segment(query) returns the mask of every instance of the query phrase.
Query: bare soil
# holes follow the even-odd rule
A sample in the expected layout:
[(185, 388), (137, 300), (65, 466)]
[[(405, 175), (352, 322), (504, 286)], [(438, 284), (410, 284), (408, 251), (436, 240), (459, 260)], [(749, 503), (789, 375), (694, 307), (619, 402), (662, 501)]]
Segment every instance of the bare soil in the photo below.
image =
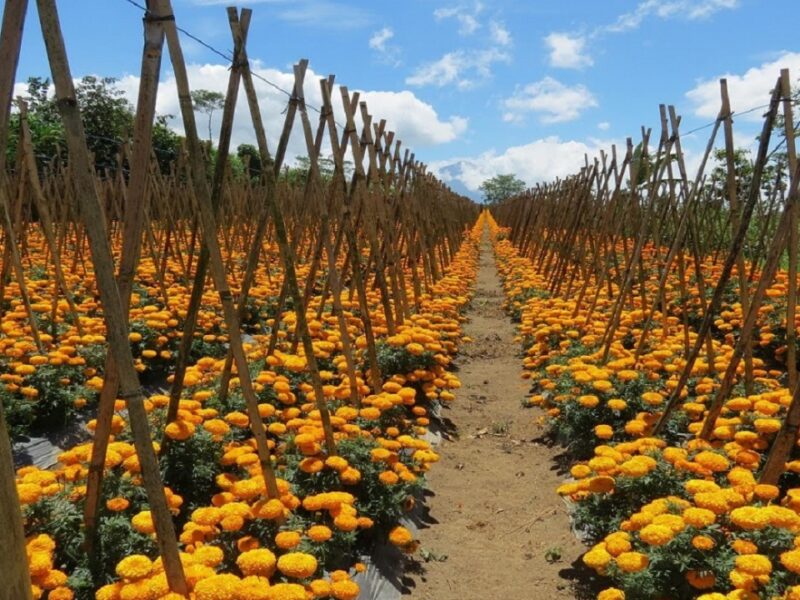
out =
[(514, 342), (515, 329), (502, 308), (503, 296), (491, 248), (484, 238), (475, 296), (467, 315), (470, 320), (464, 330), (475, 342), (463, 346), (458, 373), (462, 386), (453, 405), (441, 415), (450, 420), (454, 430), (439, 448), (441, 460), (430, 472), (429, 483), (432, 494), (427, 501), (429, 526), (420, 530), (421, 549), (405, 580), (407, 595), (419, 600), (481, 600), (506, 598), (539, 599), (582, 597), (579, 589), (586, 573), (578, 558), (585, 549), (572, 535), (565, 503), (553, 492), (563, 479), (555, 467), (558, 450), (542, 441), (543, 429), (536, 422), (540, 411), (521, 408), (529, 386), (521, 377), (520, 345)]

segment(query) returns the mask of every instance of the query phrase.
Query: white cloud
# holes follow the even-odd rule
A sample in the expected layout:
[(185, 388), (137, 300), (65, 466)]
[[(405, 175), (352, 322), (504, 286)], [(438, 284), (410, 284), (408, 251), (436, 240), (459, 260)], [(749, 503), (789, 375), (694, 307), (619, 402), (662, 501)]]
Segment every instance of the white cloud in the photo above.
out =
[(555, 67), (564, 68), (579, 69), (583, 67), (590, 66), (594, 64), (592, 57), (585, 53), (586, 39), (583, 35), (576, 35), (565, 33), (554, 32), (545, 37), (544, 41), (549, 50), (549, 61), (551, 66)]
[(370, 37), (369, 42), (370, 48), (383, 52), (385, 51), (387, 42), (394, 37), (394, 33), (392, 29), (388, 27), (384, 27), (377, 31)]
[(460, 6), (436, 9), (433, 14), (435, 19), (439, 21), (452, 18), (456, 19), (459, 24), (459, 33), (465, 36), (472, 35), (482, 26), (478, 19), (479, 14), (483, 11), (484, 5), (480, 2), (475, 2), (471, 9), (465, 6)]
[(509, 32), (502, 23), (495, 21), (490, 21), (490, 35), (493, 42), (500, 46), (509, 46), (512, 42), (512, 38)]
[(550, 181), (558, 177), (565, 177), (578, 171), (584, 164), (584, 155), (588, 154), (591, 161), (601, 150), (610, 148), (611, 141), (590, 139), (586, 142), (572, 140), (563, 142), (557, 135), (539, 139), (524, 145), (510, 147), (500, 154), (493, 151), (486, 152), (474, 157), (458, 158), (434, 162), (429, 165), (430, 170), (446, 183), (459, 182), (472, 192), (477, 192), (482, 182), (500, 173), (512, 173), (531, 186), (538, 182)]
[(604, 121), (597, 124), (598, 129), (602, 131), (607, 131), (610, 129), (611, 125), (608, 121)]
[(409, 90), (399, 92), (377, 91), (366, 91), (361, 93), (361, 99), (367, 102), (370, 111), (375, 117), (387, 119), (387, 130), (395, 131), (406, 146), (412, 148), (447, 143), (455, 140), (467, 130), (468, 119), (458, 116), (453, 116), (446, 120), (441, 119), (432, 105), (422, 101)]
[[(784, 51), (776, 60), (749, 69), (741, 75), (728, 73), (719, 75), (700, 82), (685, 95), (692, 104), (695, 116), (713, 119), (719, 114), (720, 102), (719, 78), (727, 78), (731, 107), (734, 112), (741, 111), (768, 103), (770, 92), (774, 87), (782, 68), (789, 68), (794, 75), (800, 72), (800, 53)], [(763, 111), (755, 111), (742, 116), (742, 119), (757, 121), (762, 119)]]
[(620, 15), (614, 23), (603, 28), (606, 32), (617, 33), (637, 29), (645, 19), (651, 16), (663, 19), (678, 17), (690, 20), (697, 20), (707, 18), (719, 11), (735, 9), (739, 4), (739, 0), (644, 0), (633, 11)]
[(552, 32), (543, 39), (549, 51), (549, 64), (554, 67), (578, 69), (594, 65), (594, 60), (586, 51), (587, 42), (606, 35), (622, 33), (638, 29), (647, 18), (668, 19), (680, 19), (692, 21), (708, 18), (718, 12), (737, 8), (741, 0), (642, 0), (632, 11), (619, 15), (613, 23), (597, 27), (588, 34), (557, 32)]
[(579, 117), (583, 111), (589, 108), (598, 106), (597, 101), (591, 92), (583, 85), (567, 86), (551, 77), (546, 77), (541, 80), (517, 89), (514, 94), (503, 102), (504, 113), (502, 119), (508, 122), (522, 120), (527, 113), (533, 113), (538, 114), (541, 122), (546, 124), (559, 123), (573, 120)]
[(506, 52), (497, 48), (490, 48), (483, 50), (459, 50), (447, 53), (437, 60), (420, 66), (405, 81), (407, 85), (416, 86), (424, 86), (431, 85), (439, 87), (454, 84), (461, 89), (467, 89), (473, 87), (478, 83), (491, 77), (493, 64), (497, 62), (508, 62), (511, 58)]
[(396, 67), (400, 66), (402, 62), (400, 59), (401, 51), (399, 47), (389, 43), (394, 37), (394, 31), (389, 27), (385, 27), (373, 33), (368, 42), (370, 48), (374, 50), (376, 56), (380, 62)]
[[(433, 106), (419, 99), (410, 91), (363, 91), (360, 99), (367, 102), (369, 110), (376, 122), (382, 118), (387, 120), (387, 129), (395, 132), (404, 145), (413, 149), (447, 143), (456, 139), (467, 130), (466, 118), (455, 115), (444, 118), (439, 115)], [(255, 77), (254, 82), (267, 134), (270, 150), (274, 153), (283, 125), (288, 96)], [(187, 68), (191, 88), (225, 92), (229, 74), (228, 66), (217, 64), (189, 64)], [(180, 115), (175, 77), (170, 73), (161, 80), (157, 102), (157, 113), (176, 116), (169, 124), (181, 134), (183, 126)], [(244, 92), (240, 90), (232, 136), (232, 148), (242, 143), (254, 143), (254, 134)], [(252, 65), (253, 72), (269, 80), (285, 90), (291, 90), (294, 84), (292, 73), (266, 67), (254, 61)], [(319, 107), (322, 103), (319, 85), (320, 75), (308, 69), (304, 89), (307, 104)], [(290, 141), (288, 151), (290, 157), (307, 154), (299, 114)], [(138, 76), (128, 75), (120, 79), (119, 85), (132, 103), (136, 102), (139, 80)], [(332, 96), (335, 116), (339, 124), (345, 121), (338, 88)], [(200, 137), (207, 137), (207, 121), (205, 115), (197, 114), (197, 123)], [(221, 120), (221, 110), (213, 114), (212, 129), (215, 139), (218, 134)], [(316, 129), (319, 117), (316, 112), (309, 111), (312, 127)], [(330, 153), (326, 143), (323, 153)], [(360, 128), (360, 117), (357, 113), (356, 120)]]

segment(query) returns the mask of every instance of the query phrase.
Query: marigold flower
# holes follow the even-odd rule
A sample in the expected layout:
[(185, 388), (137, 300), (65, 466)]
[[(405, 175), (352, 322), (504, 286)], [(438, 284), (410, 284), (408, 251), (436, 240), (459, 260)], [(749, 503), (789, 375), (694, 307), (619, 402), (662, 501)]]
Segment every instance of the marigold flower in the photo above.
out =
[(110, 499), (106, 502), (106, 506), (110, 511), (115, 512), (120, 512), (126, 510), (130, 506), (130, 502), (128, 499), (121, 497), (115, 497)]
[(284, 575), (298, 579), (305, 579), (313, 575), (316, 571), (318, 566), (317, 559), (312, 555), (300, 552), (292, 552), (280, 556), (277, 562), (277, 567)]
[(763, 575), (769, 575), (772, 570), (772, 564), (767, 556), (759, 554), (748, 554), (736, 557), (735, 561), (736, 569), (742, 572), (755, 577)]
[(404, 546), (411, 543), (413, 540), (413, 536), (409, 530), (402, 526), (397, 526), (389, 533), (389, 541), (396, 546)]
[(265, 548), (260, 548), (241, 553), (237, 558), (236, 563), (243, 575), (248, 576), (254, 575), (255, 576), (269, 577), (274, 573), (276, 565), (276, 557), (271, 551)]
[(716, 543), (713, 538), (705, 535), (698, 535), (693, 537), (691, 542), (693, 547), (699, 550), (706, 551), (712, 550), (716, 545)]
[(270, 600), (307, 600), (306, 589), (301, 585), (290, 583), (278, 583), (270, 588)]
[(730, 516), (731, 521), (740, 528), (748, 530), (755, 530), (762, 529), (769, 525), (769, 513), (765, 510), (759, 507), (749, 506), (742, 506), (731, 511)]
[(275, 542), (278, 548), (285, 550), (294, 548), (300, 544), (302, 540), (302, 536), (296, 531), (282, 531), (275, 535)]
[(707, 527), (716, 521), (716, 516), (713, 511), (706, 509), (694, 507), (690, 507), (683, 511), (682, 516), (686, 524), (699, 529), (700, 528)]
[(195, 562), (210, 567), (217, 567), (224, 559), (224, 552), (219, 546), (203, 545), (196, 548), (192, 556)]
[(333, 534), (330, 528), (326, 526), (322, 525), (314, 525), (307, 530), (306, 535), (315, 542), (320, 543), (327, 541), (331, 538)]
[(604, 424), (600, 424), (596, 426), (595, 425), (594, 430), (595, 436), (602, 440), (608, 440), (612, 438), (614, 434), (614, 430), (610, 425)]
[(201, 580), (194, 586), (194, 592), (196, 600), (238, 600), (238, 588), (240, 579), (232, 574), (216, 574)]
[(686, 573), (686, 579), (691, 586), (696, 589), (703, 590), (712, 588), (716, 583), (716, 578), (714, 574), (709, 572), (705, 574), (695, 570), (691, 570)]
[(616, 564), (624, 573), (635, 573), (645, 569), (650, 562), (646, 554), (635, 552), (624, 552), (616, 557)]
[(785, 552), (780, 555), (781, 564), (788, 570), (796, 574), (800, 574), (800, 549), (793, 549)]
[(639, 532), (640, 539), (649, 545), (654, 546), (660, 546), (666, 544), (672, 540), (674, 536), (673, 530), (663, 525), (650, 524), (642, 528)]
[(354, 600), (358, 597), (360, 590), (358, 584), (348, 579), (342, 579), (344, 580), (334, 581), (331, 586), (331, 595), (338, 600)]
[(132, 555), (124, 558), (117, 564), (116, 569), (117, 576), (133, 581), (142, 579), (150, 575), (153, 567), (152, 562), (147, 556), (141, 555)]
[(147, 535), (153, 534), (155, 531), (151, 513), (148, 509), (140, 512), (132, 517), (131, 522), (134, 529), (140, 533)]

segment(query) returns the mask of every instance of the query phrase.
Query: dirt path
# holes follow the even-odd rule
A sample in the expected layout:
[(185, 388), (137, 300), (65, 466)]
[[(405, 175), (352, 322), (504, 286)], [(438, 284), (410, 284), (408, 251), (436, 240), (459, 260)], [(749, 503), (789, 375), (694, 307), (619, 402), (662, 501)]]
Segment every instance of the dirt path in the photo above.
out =
[[(452, 408), (443, 412), (457, 428), (457, 436), (440, 447), (441, 460), (431, 472), (429, 482), (434, 495), (427, 500), (433, 525), (420, 531), (422, 554), (419, 573), (411, 574), (410, 597), (420, 600), (465, 600), (495, 598), (543, 599), (576, 597), (570, 581), (574, 563), (584, 549), (572, 536), (564, 504), (553, 492), (562, 479), (553, 468), (555, 450), (537, 442), (543, 430), (534, 422), (540, 413), (520, 408), (529, 386), (520, 378), (521, 365), (514, 327), (502, 310), (502, 291), (489, 241), (484, 239), (475, 297), (468, 312), (470, 320), (464, 330), (475, 342), (465, 346), (459, 360), (461, 387)], [(549, 549), (560, 552), (560, 559), (551, 563), (544, 557)]]

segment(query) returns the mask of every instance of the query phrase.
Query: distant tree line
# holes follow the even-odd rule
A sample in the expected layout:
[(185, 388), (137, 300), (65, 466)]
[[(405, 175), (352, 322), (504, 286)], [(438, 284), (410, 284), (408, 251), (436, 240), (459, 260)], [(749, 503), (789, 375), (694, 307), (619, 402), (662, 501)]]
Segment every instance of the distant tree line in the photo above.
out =
[[(135, 109), (118, 86), (118, 80), (111, 77), (84, 76), (76, 85), (76, 96), (81, 112), (89, 150), (93, 157), (95, 168), (101, 173), (115, 174), (120, 167), (127, 168), (120, 156), (121, 147), (132, 139)], [(51, 84), (49, 78), (33, 77), (27, 80), (27, 92), (23, 98), (27, 105), (27, 117), (37, 163), (40, 169), (46, 168), (56, 161), (66, 162), (68, 154), (62, 122), (54, 97), (50, 94)], [(167, 125), (174, 115), (158, 115), (155, 120), (152, 138), (153, 152), (162, 173), (168, 173), (184, 147), (184, 139)], [(208, 139), (206, 144), (209, 168), (216, 158), (216, 150), (213, 145), (212, 119), (215, 112), (221, 110), (224, 104), (224, 94), (199, 88), (191, 93), (195, 110), (207, 118)], [(257, 148), (251, 144), (243, 143), (229, 157), (231, 172), (236, 176), (259, 179), (264, 168)], [(11, 117), (9, 143), (7, 147), (7, 164), (14, 165), (18, 146), (21, 114), (15, 110)], [(310, 160), (301, 156), (295, 159), (295, 165), (284, 167), (281, 176), (293, 181), (305, 181), (310, 171)], [(333, 159), (321, 157), (319, 164), (321, 177), (325, 178), (333, 175)], [(351, 174), (352, 165), (348, 163), (345, 167), (347, 177)]]

